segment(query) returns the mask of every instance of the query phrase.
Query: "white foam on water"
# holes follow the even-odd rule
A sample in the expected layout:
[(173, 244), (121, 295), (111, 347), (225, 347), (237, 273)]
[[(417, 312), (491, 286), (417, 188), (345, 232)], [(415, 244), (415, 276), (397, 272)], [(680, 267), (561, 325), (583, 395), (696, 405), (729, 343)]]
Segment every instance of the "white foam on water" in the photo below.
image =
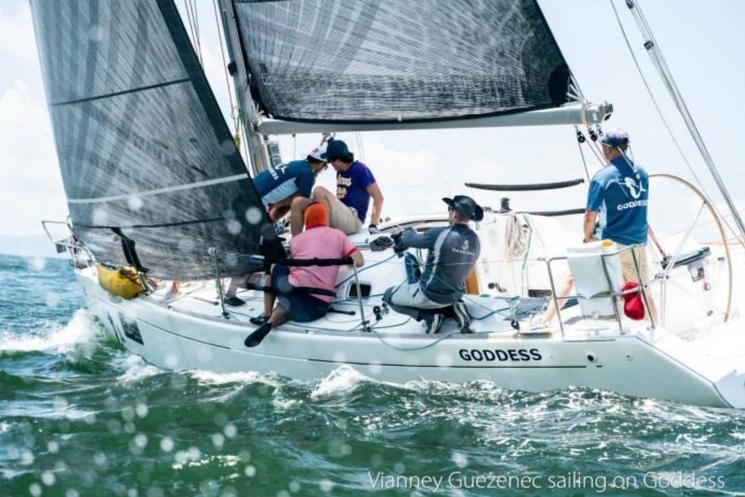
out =
[(279, 386), (279, 384), (270, 380), (260, 373), (253, 371), (225, 373), (219, 373), (203, 370), (194, 370), (189, 373), (201, 384), (216, 385), (234, 383), (244, 384), (263, 383)]
[(275, 412), (284, 412), (300, 403), (298, 400), (279, 397), (272, 397), (272, 406)]
[(372, 382), (374, 381), (348, 365), (343, 365), (333, 371), (319, 383), (311, 393), (309, 398), (316, 399), (326, 397), (348, 392), (353, 390), (359, 385), (366, 382)]
[(96, 345), (101, 334), (93, 322), (90, 314), (84, 309), (76, 310), (69, 322), (64, 326), (54, 326), (49, 334), (44, 335), (33, 333), (22, 335), (15, 333), (4, 332), (0, 333), (0, 351), (55, 351), (61, 353), (67, 353), (73, 351), (81, 345)]
[(140, 356), (129, 354), (128, 355), (115, 359), (114, 364), (117, 369), (124, 369), (124, 371), (118, 378), (118, 382), (126, 384), (136, 382), (155, 375), (161, 373), (162, 370), (151, 364), (146, 363)]

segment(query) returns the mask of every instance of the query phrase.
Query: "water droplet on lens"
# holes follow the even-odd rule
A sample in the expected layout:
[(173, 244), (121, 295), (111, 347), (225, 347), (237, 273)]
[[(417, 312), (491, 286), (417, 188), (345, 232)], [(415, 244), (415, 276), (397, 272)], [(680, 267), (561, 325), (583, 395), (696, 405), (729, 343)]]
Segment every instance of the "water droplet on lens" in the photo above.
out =
[(143, 200), (139, 197), (135, 196), (133, 196), (128, 198), (128, 206), (131, 211), (138, 211), (142, 208), (144, 204)]
[(173, 440), (169, 437), (165, 437), (161, 440), (160, 444), (161, 450), (164, 452), (168, 452), (172, 451), (174, 447), (174, 444)]
[(237, 428), (232, 424), (227, 424), (224, 429), (223, 431), (226, 437), (231, 438), (235, 437), (237, 433)]
[(247, 209), (245, 213), (245, 217), (248, 222), (253, 225), (256, 225), (260, 223), (262, 219), (262, 212), (256, 207), (252, 206)]
[(144, 448), (147, 444), (148, 440), (146, 435), (141, 433), (137, 435), (136, 435), (134, 439), (135, 443), (138, 447)]
[(41, 475), (41, 479), (44, 484), (44, 485), (49, 486), (53, 485), (55, 483), (56, 479), (55, 475), (50, 471), (44, 471)]
[(451, 456), (451, 460), (455, 463), (458, 468), (462, 469), (468, 466), (468, 458), (463, 454), (459, 452), (455, 451), (456, 452), (453, 452)]

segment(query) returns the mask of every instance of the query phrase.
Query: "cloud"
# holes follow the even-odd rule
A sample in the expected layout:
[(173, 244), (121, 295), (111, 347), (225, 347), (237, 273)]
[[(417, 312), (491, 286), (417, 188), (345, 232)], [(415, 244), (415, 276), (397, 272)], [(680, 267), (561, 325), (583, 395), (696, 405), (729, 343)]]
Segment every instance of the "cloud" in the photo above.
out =
[(3, 214), (0, 233), (27, 234), (38, 233), (40, 220), (46, 218), (65, 220), (67, 212), (48, 114), (45, 105), (32, 95), (26, 85), (20, 80), (16, 80), (0, 94), (0, 171), (0, 210)]
[(33, 27), (30, 11), (26, 2), (15, 2), (14, 8), (10, 8), (7, 4), (0, 7), (0, 55), (4, 58), (13, 59), (24, 62), (35, 59), (37, 56)]

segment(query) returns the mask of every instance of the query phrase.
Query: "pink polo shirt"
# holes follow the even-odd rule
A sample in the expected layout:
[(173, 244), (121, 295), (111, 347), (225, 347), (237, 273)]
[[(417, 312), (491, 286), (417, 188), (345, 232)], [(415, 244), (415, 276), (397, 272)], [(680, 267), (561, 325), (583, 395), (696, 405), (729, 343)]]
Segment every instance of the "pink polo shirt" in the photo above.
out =
[[(290, 242), (290, 252), (293, 259), (310, 259), (314, 258), (329, 259), (344, 258), (349, 256), (358, 249), (341, 230), (323, 226), (318, 226), (305, 231), (293, 237)], [(308, 287), (326, 289), (334, 292), (340, 266), (309, 266), (305, 267), (290, 266), (289, 283), (296, 287)], [(323, 295), (315, 295), (311, 296), (330, 303), (334, 297)]]

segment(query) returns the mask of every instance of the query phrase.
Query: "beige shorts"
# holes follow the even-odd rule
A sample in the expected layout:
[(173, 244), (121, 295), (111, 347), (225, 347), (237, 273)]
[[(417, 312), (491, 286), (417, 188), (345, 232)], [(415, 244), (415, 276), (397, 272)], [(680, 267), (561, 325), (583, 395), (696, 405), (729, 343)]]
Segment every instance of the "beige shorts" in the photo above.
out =
[[(624, 281), (639, 281), (640, 274), (643, 282), (645, 283), (649, 283), (649, 275), (647, 254), (646, 247), (638, 247), (630, 250), (626, 250), (620, 253), (619, 256), (622, 274)], [(632, 255), (632, 250), (636, 254), (636, 258), (639, 266), (639, 274), (637, 272)], [(617, 243), (618, 249), (624, 249), (628, 246)]]
[(335, 197), (330, 200), (329, 219), (329, 223), (330, 227), (338, 229), (345, 233), (346, 235), (350, 235), (359, 232), (362, 226), (362, 223), (358, 217), (356, 210), (346, 205), (336, 198)]

